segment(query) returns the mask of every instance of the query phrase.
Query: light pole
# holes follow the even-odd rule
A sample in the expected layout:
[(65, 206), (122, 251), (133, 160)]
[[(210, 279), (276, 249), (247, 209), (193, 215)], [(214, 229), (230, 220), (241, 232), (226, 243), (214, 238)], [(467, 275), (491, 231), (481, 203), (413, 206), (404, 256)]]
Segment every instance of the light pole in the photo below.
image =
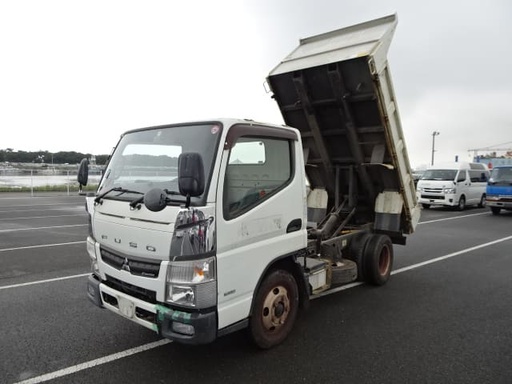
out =
[(435, 137), (439, 135), (441, 133), (437, 131), (433, 131), (432, 136), (432, 158), (431, 163), (432, 167), (434, 165), (434, 161), (435, 145)]

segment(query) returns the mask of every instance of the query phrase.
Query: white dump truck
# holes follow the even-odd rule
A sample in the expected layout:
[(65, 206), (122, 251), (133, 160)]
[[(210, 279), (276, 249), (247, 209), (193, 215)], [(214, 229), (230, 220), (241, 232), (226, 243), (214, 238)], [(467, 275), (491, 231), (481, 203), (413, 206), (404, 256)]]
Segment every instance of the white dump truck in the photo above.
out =
[(386, 56), (397, 22), (394, 15), (301, 40), (300, 45), (269, 74), (267, 81), (287, 125), (266, 124), (244, 119), (216, 119), (136, 129), (123, 134), (111, 156), (95, 195), (87, 197), (90, 224), (87, 248), (93, 269), (88, 282), (88, 295), (92, 302), (177, 342), (192, 344), (208, 343), (225, 334), (246, 328), (258, 347), (269, 348), (281, 343), (290, 332), (301, 308), (306, 307), (312, 296), (357, 280), (380, 286), (388, 281), (393, 262), (393, 244), (405, 245), (407, 235), (413, 233), (420, 216), (413, 180)]

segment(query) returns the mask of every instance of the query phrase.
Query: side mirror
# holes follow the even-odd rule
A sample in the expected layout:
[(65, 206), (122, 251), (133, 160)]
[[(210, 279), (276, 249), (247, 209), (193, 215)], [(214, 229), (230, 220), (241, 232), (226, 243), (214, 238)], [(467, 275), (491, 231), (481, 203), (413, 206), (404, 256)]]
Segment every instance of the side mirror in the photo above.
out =
[(204, 191), (205, 183), (204, 168), (202, 158), (199, 153), (190, 152), (188, 153), (182, 153), (178, 159), (178, 182), (179, 190), (182, 195), (187, 196), (187, 206), (189, 206), (190, 198), (200, 196)]
[(77, 178), (78, 183), (82, 186), (83, 186), (87, 185), (88, 179), (89, 162), (87, 158), (83, 158), (80, 163)]
[(158, 188), (154, 188), (146, 192), (143, 198), (143, 201), (147, 209), (153, 212), (157, 212), (161, 211), (166, 207), (167, 203), (167, 194), (162, 190)]

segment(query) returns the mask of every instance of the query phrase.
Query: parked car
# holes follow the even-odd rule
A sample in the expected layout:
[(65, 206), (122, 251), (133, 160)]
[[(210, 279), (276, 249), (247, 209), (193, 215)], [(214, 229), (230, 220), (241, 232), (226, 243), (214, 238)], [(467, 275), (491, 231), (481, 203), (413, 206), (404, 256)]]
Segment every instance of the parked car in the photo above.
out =
[(427, 170), (413, 170), (412, 173), (413, 180), (415, 185), (416, 186), (418, 182), (421, 178), (425, 172)]
[(434, 166), (426, 170), (417, 184), (417, 195), (419, 203), (426, 209), (433, 205), (456, 207), (460, 210), (464, 210), (467, 205), (477, 205), (482, 208), (486, 202), (486, 188), (490, 173), (485, 164), (479, 163), (471, 163), (463, 162), (461, 163), (451, 163)]

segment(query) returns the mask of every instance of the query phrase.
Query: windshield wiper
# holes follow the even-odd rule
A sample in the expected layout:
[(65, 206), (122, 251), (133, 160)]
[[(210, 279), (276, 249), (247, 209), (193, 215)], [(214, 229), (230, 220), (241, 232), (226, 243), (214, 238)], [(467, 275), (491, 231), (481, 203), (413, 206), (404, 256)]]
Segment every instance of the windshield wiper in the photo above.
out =
[(122, 187), (114, 187), (104, 192), (97, 196), (94, 200), (95, 203), (101, 203), (102, 199), (108, 194), (112, 192), (120, 192), (119, 195), (125, 193), (144, 194), (142, 193), (143, 192), (126, 189)]
[(164, 192), (169, 195), (181, 195), (181, 193), (176, 191), (165, 189), (163, 189)]
[[(134, 209), (140, 204), (144, 201), (144, 196), (141, 196), (134, 200), (129, 203), (130, 207)], [(180, 195), (182, 194), (176, 191), (172, 191), (167, 189), (163, 189), (164, 192), (168, 195)]]

